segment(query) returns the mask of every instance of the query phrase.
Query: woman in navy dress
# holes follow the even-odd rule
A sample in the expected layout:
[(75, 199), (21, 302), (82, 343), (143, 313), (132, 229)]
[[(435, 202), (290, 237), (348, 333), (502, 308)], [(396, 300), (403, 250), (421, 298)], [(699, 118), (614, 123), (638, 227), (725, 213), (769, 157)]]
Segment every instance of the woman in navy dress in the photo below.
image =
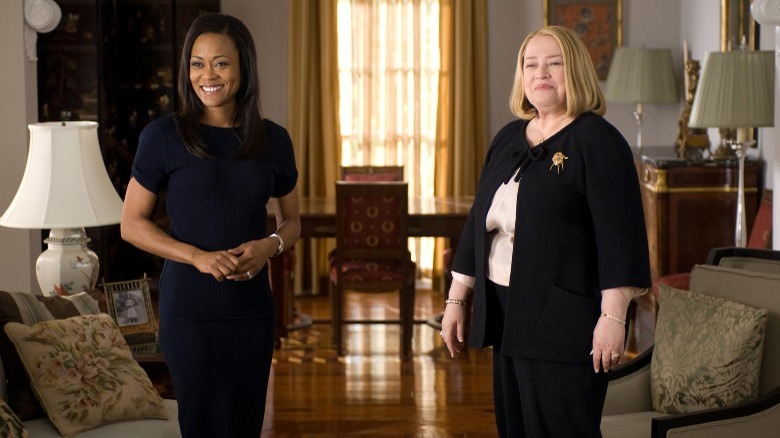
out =
[[(152, 121), (141, 134), (131, 180), (127, 190), (121, 226), (122, 237), (133, 245), (166, 259), (160, 280), (160, 341), (177, 395), (181, 430), (184, 437), (258, 437), (261, 433), (274, 340), (274, 302), (268, 279), (267, 260), (293, 246), (300, 234), (297, 192), (297, 173), (291, 141), (285, 129), (261, 116), (256, 54), (251, 34), (241, 20), (222, 14), (207, 14), (196, 19), (186, 35), (179, 71), (180, 112)], [(159, 193), (166, 192), (171, 229), (167, 233), (149, 219)], [(277, 229), (266, 230), (267, 204), (274, 206)]]

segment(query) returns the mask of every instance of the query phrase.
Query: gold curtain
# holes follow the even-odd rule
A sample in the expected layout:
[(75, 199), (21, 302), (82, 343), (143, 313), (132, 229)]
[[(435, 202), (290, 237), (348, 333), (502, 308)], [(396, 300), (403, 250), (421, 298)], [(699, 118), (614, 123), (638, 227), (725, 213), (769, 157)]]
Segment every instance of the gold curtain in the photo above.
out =
[[(435, 196), (459, 196), (474, 195), (482, 165), (489, 144), (487, 91), (487, 0), (440, 0), (440, 25), (441, 69), (439, 82), (436, 148), (435, 155), (434, 186)], [(441, 258), (442, 239), (437, 239), (434, 264), (435, 269), (439, 271), (443, 264)]]
[(489, 141), (488, 126), (487, 85), (487, 0), (460, 1), (456, 0), (441, 0), (440, 40), (442, 57), (437, 122), (435, 192), (436, 196), (461, 196), (474, 194)]
[[(288, 82), (288, 129), (293, 142), (299, 174), (298, 188), (300, 197), (317, 196), (335, 196), (335, 185), (341, 158), (338, 113), (339, 106), (337, 20), (337, 0), (312, 1), (308, 0), (290, 0), (289, 5)], [(296, 251), (298, 255), (295, 271), (295, 291), (308, 289), (317, 292), (320, 286), (317, 272), (327, 272), (327, 256), (328, 246), (325, 241), (300, 241)], [(309, 273), (310, 278), (303, 278), (304, 272)], [(303, 269), (305, 263), (313, 269)]]

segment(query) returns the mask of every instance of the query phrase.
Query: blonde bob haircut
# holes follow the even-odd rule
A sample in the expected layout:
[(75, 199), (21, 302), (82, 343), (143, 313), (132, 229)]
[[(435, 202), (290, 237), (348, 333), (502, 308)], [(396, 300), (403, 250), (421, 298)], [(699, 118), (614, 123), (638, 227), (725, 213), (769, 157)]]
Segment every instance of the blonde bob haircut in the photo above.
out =
[(538, 29), (527, 36), (522, 44), (519, 52), (514, 82), (509, 102), (512, 113), (521, 119), (529, 120), (537, 114), (537, 110), (529, 101), (525, 93), (523, 71), (525, 53), (529, 41), (536, 36), (551, 36), (556, 40), (562, 51), (563, 58), (567, 111), (568, 116), (575, 117), (585, 112), (593, 112), (602, 116), (606, 111), (606, 101), (600, 89), (596, 72), (589, 54), (582, 40), (570, 29), (559, 26), (549, 26)]

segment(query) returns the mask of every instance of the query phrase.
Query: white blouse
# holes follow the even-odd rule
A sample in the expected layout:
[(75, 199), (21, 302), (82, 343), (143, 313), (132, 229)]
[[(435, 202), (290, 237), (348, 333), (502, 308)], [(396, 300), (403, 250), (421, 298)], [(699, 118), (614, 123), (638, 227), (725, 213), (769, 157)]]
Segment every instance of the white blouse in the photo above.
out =
[[(489, 244), (489, 250), (486, 270), (488, 279), (501, 286), (509, 286), (515, 230), (515, 224), (519, 181), (515, 181), (516, 172), (512, 179), (498, 188), (493, 198), (486, 220), (487, 243)], [(466, 286), (473, 288), (475, 280), (473, 277), (452, 271), (453, 279)]]

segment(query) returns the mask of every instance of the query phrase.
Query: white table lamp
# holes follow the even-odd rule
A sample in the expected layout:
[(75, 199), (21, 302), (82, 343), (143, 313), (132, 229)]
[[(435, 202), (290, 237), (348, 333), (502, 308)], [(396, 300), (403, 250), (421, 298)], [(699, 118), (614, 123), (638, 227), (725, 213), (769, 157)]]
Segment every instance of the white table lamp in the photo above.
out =
[(27, 164), (19, 189), (7, 210), (0, 218), (0, 225), (13, 228), (36, 229), (50, 229), (49, 238), (44, 241), (48, 244), (48, 249), (41, 254), (36, 265), (37, 278), (44, 296), (67, 295), (94, 288), (98, 275), (99, 263), (96, 255), (86, 245), (88, 241), (84, 227), (99, 226), (119, 223), (121, 218), (122, 201), (111, 183), (101, 156), (98, 140), (96, 122), (75, 121), (38, 123), (29, 124), (30, 140)]

